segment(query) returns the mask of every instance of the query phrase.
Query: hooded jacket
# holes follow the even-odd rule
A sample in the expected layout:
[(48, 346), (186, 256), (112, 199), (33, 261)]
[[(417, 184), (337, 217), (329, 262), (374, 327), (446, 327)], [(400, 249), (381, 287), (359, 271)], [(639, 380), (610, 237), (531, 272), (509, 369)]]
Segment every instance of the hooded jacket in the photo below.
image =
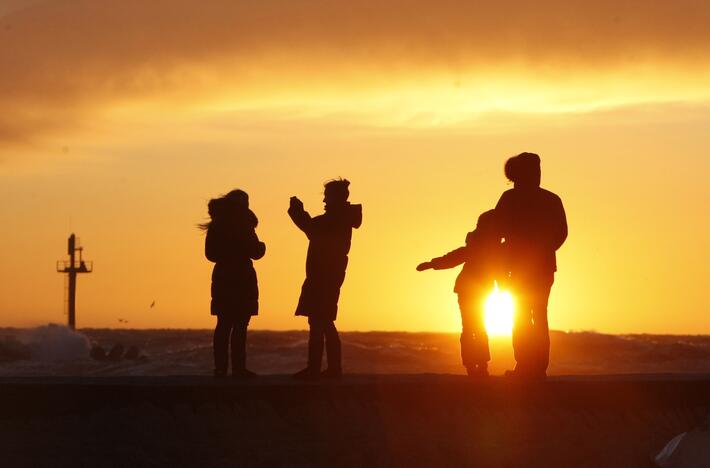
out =
[(258, 221), (253, 212), (248, 209), (236, 209), (223, 199), (219, 199), (210, 203), (210, 212), (212, 219), (207, 231), (205, 246), (205, 257), (215, 263), (212, 275), (211, 296), (212, 294), (211, 311), (212, 315), (258, 315), (258, 288), (257, 279), (252, 260), (260, 259), (265, 255), (265, 243), (260, 242), (255, 231)]
[(306, 263), (306, 279), (303, 284), (296, 315), (322, 318), (328, 320), (336, 320), (340, 288), (344, 280), (348, 259), (348, 255), (351, 245), (352, 229), (360, 227), (362, 220), (362, 206), (346, 203), (341, 206), (328, 208), (324, 214), (313, 218), (303, 209), (291, 208), (287, 211), (293, 221), (306, 235), (309, 240), (309, 244)]

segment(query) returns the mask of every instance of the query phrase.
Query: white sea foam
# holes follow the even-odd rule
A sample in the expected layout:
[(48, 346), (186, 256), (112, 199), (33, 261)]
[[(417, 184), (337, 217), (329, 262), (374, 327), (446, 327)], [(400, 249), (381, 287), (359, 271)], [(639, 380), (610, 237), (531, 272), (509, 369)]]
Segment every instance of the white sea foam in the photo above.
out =
[(87, 359), (89, 355), (90, 344), (89, 340), (86, 336), (71, 329), (65, 326), (54, 324), (48, 324), (48, 325), (35, 328), (31, 332), (28, 337), (29, 345), (32, 351), (33, 359), (44, 361), (73, 361)]

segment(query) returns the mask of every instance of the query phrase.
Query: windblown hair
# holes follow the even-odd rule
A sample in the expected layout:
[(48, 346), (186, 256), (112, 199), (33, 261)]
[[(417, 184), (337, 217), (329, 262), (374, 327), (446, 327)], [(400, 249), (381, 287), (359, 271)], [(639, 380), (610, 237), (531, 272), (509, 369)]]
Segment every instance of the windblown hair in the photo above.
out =
[(350, 182), (346, 179), (338, 178), (340, 179), (334, 179), (329, 181), (324, 184), (324, 188), (332, 193), (344, 202), (348, 200), (349, 194), (349, 188)]
[(198, 224), (198, 228), (205, 231), (209, 228), (216, 219), (231, 217), (237, 222), (246, 224), (250, 227), (254, 228), (258, 225), (258, 220), (256, 216), (249, 208), (249, 198), (247, 193), (239, 189), (235, 189), (220, 197), (211, 199), (208, 203), (208, 213), (210, 217), (210, 221)]

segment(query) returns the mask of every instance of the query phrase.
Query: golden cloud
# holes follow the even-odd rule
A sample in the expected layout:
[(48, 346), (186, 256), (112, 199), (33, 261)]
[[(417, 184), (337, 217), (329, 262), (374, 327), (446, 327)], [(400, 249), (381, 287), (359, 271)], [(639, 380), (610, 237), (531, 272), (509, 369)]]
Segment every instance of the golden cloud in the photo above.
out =
[[(312, 1), (186, 0), (28, 1), (14, 0), (11, 8), (0, 15), (0, 142), (29, 141), (46, 133), (72, 127), (104, 109), (125, 102), (152, 102), (167, 98), (188, 102), (229, 91), (230, 100), (287, 99), (289, 95), (315, 89), (322, 95), (349, 93), (391, 99), (391, 90), (405, 90), (406, 99), (416, 99), (420, 88), (444, 81), (452, 87), (480, 86), (472, 100), (495, 93), (506, 98), (506, 86), (517, 87), (519, 101), (531, 100), (520, 89), (530, 84), (538, 92), (528, 104), (533, 107), (550, 97), (551, 90), (575, 81), (572, 91), (554, 97), (569, 104), (585, 98), (585, 85), (595, 84), (592, 100), (603, 102), (603, 92), (634, 93), (638, 81), (651, 84), (640, 87), (648, 98), (659, 88), (690, 85), (690, 95), (672, 94), (675, 99), (693, 98), (707, 90), (708, 60), (710, 53), (710, 3), (684, 0), (674, 2), (553, 0), (533, 2), (522, 0), (491, 2), (377, 0), (347, 1)], [(622, 76), (625, 83), (595, 83), (597, 74), (610, 81)], [(421, 106), (449, 104), (435, 95)]]

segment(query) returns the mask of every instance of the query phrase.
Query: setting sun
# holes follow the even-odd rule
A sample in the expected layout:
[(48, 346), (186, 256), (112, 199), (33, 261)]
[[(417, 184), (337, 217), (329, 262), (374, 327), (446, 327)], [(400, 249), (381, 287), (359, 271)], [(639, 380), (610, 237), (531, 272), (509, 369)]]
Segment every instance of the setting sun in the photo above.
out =
[(512, 334), (514, 303), (512, 295), (507, 291), (501, 291), (496, 283), (494, 289), (485, 301), (485, 327), (490, 336), (508, 336)]

